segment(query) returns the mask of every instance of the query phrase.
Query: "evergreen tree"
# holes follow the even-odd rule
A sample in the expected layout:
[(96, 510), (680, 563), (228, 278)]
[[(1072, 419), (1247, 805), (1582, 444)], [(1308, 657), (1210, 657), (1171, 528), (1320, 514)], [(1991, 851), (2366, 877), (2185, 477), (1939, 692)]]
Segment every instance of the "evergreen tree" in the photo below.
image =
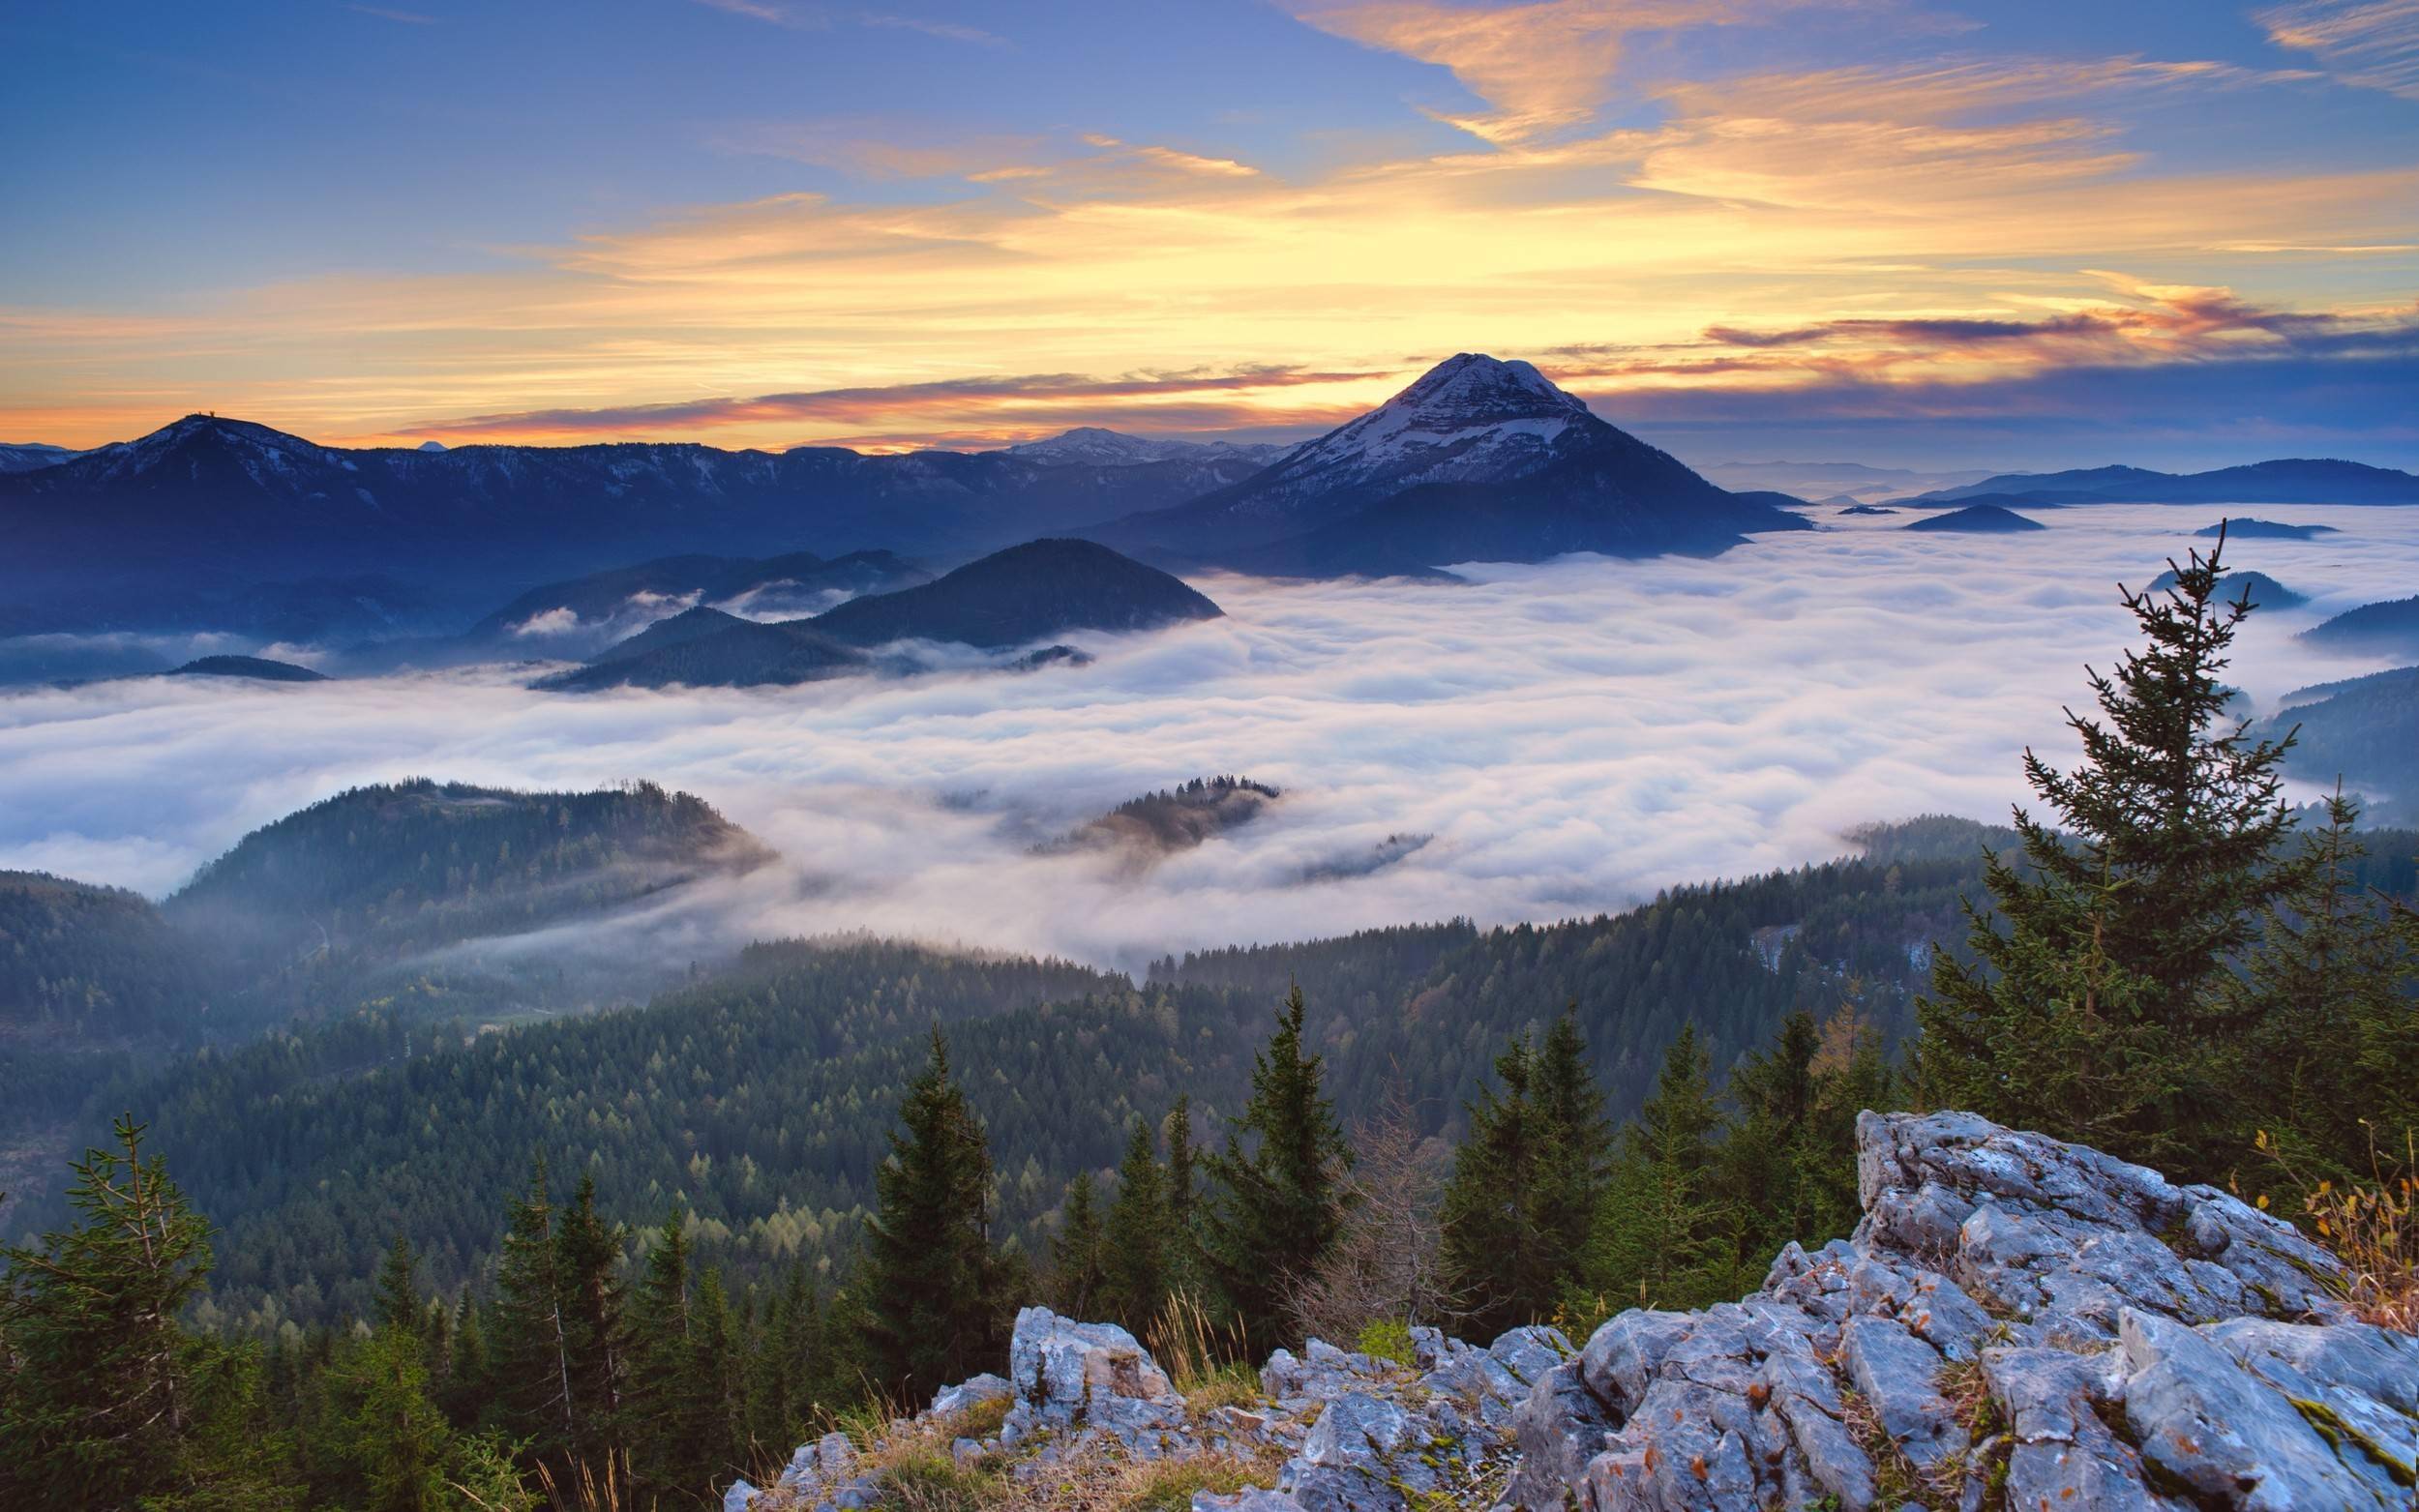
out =
[(1711, 1088), (1709, 1064), (1692, 1023), (1683, 1025), (1662, 1062), (1654, 1092), (1628, 1132), (1599, 1212), (1588, 1283), (1611, 1307), (1634, 1305), (1680, 1309), (1733, 1298), (1747, 1289), (1737, 1253), (1741, 1207), (1716, 1179), (1721, 1117)]
[(1340, 1180), (1352, 1155), (1322, 1084), (1322, 1057), (1306, 1053), (1302, 1036), (1306, 1006), (1297, 985), (1278, 1013), (1276, 1032), (1254, 1059), (1250, 1098), (1229, 1133), (1224, 1150), (1207, 1161), (1213, 1185), (1205, 1216), (1205, 1248), (1221, 1295), (1256, 1349), (1272, 1342), (1283, 1332), (1288, 1290), (1312, 1277), (1339, 1231), (1345, 1203)]
[(337, 1372), (334, 1388), (345, 1399), (336, 1430), (338, 1455), (351, 1482), (343, 1500), (376, 1512), (433, 1512), (458, 1505), (445, 1483), (455, 1436), (429, 1394), (429, 1381), (417, 1336), (403, 1328), (386, 1326), (350, 1349)]
[(1162, 1126), (1168, 1152), (1163, 1193), (1167, 1211), (1167, 1238), (1164, 1255), (1169, 1291), (1199, 1296), (1208, 1278), (1197, 1229), (1198, 1182), (1195, 1172), (1196, 1151), (1193, 1137), (1189, 1096), (1179, 1096)]
[(1050, 1251), (1050, 1284), (1054, 1308), (1062, 1315), (1086, 1320), (1097, 1320), (1094, 1309), (1102, 1294), (1105, 1272), (1104, 1237), (1095, 1199), (1095, 1184), (1090, 1171), (1079, 1171), (1067, 1185), (1059, 1231), (1053, 1238)]
[(1102, 1296), (1104, 1316), (1139, 1334), (1159, 1315), (1169, 1291), (1166, 1256), (1169, 1219), (1164, 1171), (1156, 1158), (1153, 1135), (1149, 1121), (1136, 1119), (1120, 1171), (1120, 1185), (1105, 1224)]
[(1543, 1122), (1532, 1093), (1538, 1055), (1525, 1034), (1509, 1041), (1495, 1062), (1496, 1087), (1481, 1087), (1477, 1100), (1468, 1106), (1468, 1132), (1457, 1149), (1440, 1209), (1442, 1256), (1448, 1286), (1475, 1336), (1491, 1338), (1510, 1327), (1544, 1315), (1555, 1302), (1558, 1278), (1545, 1268), (1542, 1250), (1531, 1244)]
[(692, 1481), (704, 1468), (699, 1451), (710, 1428), (710, 1418), (695, 1379), (693, 1314), (684, 1211), (674, 1205), (656, 1231), (631, 1309), (633, 1370), (630, 1440), (632, 1472), (642, 1487), (664, 1494)]
[(2239, 977), (2228, 982), (2239, 1017), (2250, 1024), (2248, 1050), (2230, 1101), (2239, 1113), (2237, 1143), (2260, 1148), (2263, 1168), (2250, 1173), (2255, 1187), (2300, 1179), (2373, 1180), (2373, 1160), (2404, 1160), (2419, 1114), (2419, 932), (2408, 909), (2363, 891), (2356, 878), (2364, 848), (2354, 834), (2358, 807), (2339, 792), (2328, 803), (2328, 823), (2306, 840), (2307, 867), (2270, 909), (2261, 939)]
[(863, 1285), (870, 1362), (879, 1385), (918, 1394), (965, 1379), (992, 1363), (1004, 1347), (999, 1264), (990, 1242), (991, 1162), (984, 1129), (950, 1075), (945, 1044), (936, 1026), (925, 1070), (911, 1082), (900, 1108), (903, 1132), (891, 1136), (891, 1154), (876, 1172), (877, 1212), (867, 1225)]
[(1744, 1209), (1743, 1257), (1766, 1254), (1794, 1239), (1809, 1246), (1851, 1230), (1859, 1215), (1853, 1162), (1855, 1115), (1863, 1109), (1889, 1107), (1896, 1082), (1879, 1039), (1852, 1009), (1842, 1007), (1821, 1025), (1804, 1009), (1790, 1014), (1773, 1046), (1747, 1055), (1726, 1088), (1735, 1111), (1720, 1152), (1718, 1179)]
[(620, 1445), (623, 1393), (627, 1379), (627, 1339), (617, 1269), (622, 1259), (621, 1230), (604, 1219), (596, 1207), (594, 1176), (584, 1173), (571, 1204), (563, 1211), (556, 1232), (556, 1268), (569, 1387), (573, 1408), (575, 1454), (600, 1464)]
[(416, 1258), (405, 1236), (398, 1232), (380, 1271), (375, 1320), (378, 1327), (405, 1334), (416, 1340), (423, 1334), (425, 1313), (415, 1281)]
[[(2292, 821), (2281, 799), (2282, 762), (2292, 740), (2251, 739), (2248, 723), (2226, 717), (2230, 692), (2219, 680), (2250, 599), (2219, 599), (2223, 536), (2206, 557), (2193, 551), (2171, 589), (2124, 595), (2147, 643), (2125, 654), (2113, 675), (2088, 674), (2100, 716), (2067, 715), (2085, 756), (2075, 771), (2060, 771), (2027, 750), (2023, 773), (2054, 821), (2015, 811), (2024, 865), (1990, 858), (1986, 880), (2007, 933), (1967, 904), (1974, 966), (1938, 952), (1931, 997), (1921, 1003), (1920, 1073), (1926, 1097), (2175, 1169), (2206, 1173), (2221, 1158), (2230, 1115), (2223, 1102), (2248, 1027), (2243, 1005), (2222, 988), (2228, 961), (2254, 942), (2263, 910), (2303, 884), (2309, 861), (2276, 854)], [(2088, 1057), (2088, 1067), (2044, 1064)]]
[(747, 1412), (748, 1439), (752, 1446), (777, 1448), (797, 1438), (813, 1413), (818, 1365), (816, 1341), (820, 1320), (816, 1296), (802, 1266), (792, 1262), (757, 1331), (757, 1345), (752, 1352)]
[(466, 1431), (478, 1424), (494, 1392), (481, 1314), (474, 1300), (465, 1292), (457, 1309), (439, 1401), (452, 1425)]
[(701, 1435), (695, 1450), (703, 1468), (703, 1481), (691, 1489), (711, 1496), (714, 1482), (728, 1483), (745, 1468), (746, 1448), (743, 1414), (743, 1384), (746, 1373), (742, 1327), (731, 1302), (720, 1268), (707, 1267), (699, 1277), (689, 1376)]
[(535, 1161), (528, 1190), (512, 1202), (497, 1270), (496, 1294), (492, 1314), (494, 1377), (499, 1383), (495, 1406), (502, 1427), (539, 1454), (573, 1449), (578, 1435), (577, 1410), (554, 1214), (548, 1191), (548, 1170), (542, 1155)]
[(211, 1262), (207, 1225), (169, 1178), (163, 1158), (142, 1155), (143, 1126), (123, 1115), (114, 1124), (118, 1149), (86, 1151), (67, 1198), (83, 1222), (29, 1246), (5, 1249), (6, 1280), (0, 1287), (0, 1505), (284, 1506), (291, 1497), (269, 1480), (275, 1439), (257, 1431), (257, 1363), (241, 1350), (185, 1332), (177, 1318), (204, 1287)]
[(1444, 1260), (1451, 1292), (1473, 1330), (1485, 1337), (1549, 1316), (1583, 1268), (1611, 1156), (1612, 1136), (1573, 1011), (1567, 1011), (1550, 1028), (1542, 1048), (1533, 1048), (1525, 1034), (1510, 1041), (1495, 1063), (1501, 1091), (1484, 1088), (1469, 1110), (1470, 1131), (1457, 1152), (1441, 1211)]

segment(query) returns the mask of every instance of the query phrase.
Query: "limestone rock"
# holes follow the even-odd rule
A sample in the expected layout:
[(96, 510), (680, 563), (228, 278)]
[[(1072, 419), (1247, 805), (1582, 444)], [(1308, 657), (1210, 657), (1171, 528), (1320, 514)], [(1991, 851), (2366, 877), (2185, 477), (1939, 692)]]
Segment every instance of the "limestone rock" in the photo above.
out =
[(1865, 1216), (1853, 1237), (1812, 1252), (1787, 1245), (1755, 1295), (1695, 1314), (1632, 1310), (1604, 1323), (1575, 1360), (1545, 1373), (1514, 1416), (1524, 1460), (1507, 1499), (1528, 1512), (1707, 1509), (1737, 1512), (1825, 1503), (1859, 1512), (1915, 1494), (1921, 1506), (2051, 1508), (2412, 1508), (2419, 1478), (2419, 1342), (2355, 1322), (2338, 1297), (2339, 1262), (2291, 1228), (2209, 1186), (2183, 1186), (2097, 1151), (1952, 1112), (1861, 1116), (1857, 1164)]

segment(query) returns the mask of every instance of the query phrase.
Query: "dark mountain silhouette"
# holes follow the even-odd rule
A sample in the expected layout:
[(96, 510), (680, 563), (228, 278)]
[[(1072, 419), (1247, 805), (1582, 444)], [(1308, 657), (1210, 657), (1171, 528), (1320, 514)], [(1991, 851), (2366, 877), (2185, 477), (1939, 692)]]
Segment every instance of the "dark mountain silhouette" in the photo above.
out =
[(2367, 605), (2342, 613), (2301, 634), (2297, 638), (2324, 650), (2347, 654), (2419, 657), (2419, 596)]
[(2285, 697), (2268, 733), (2273, 737), (2298, 726), (2286, 764), (2296, 777), (2329, 786), (2339, 778), (2349, 787), (2373, 797), (2367, 817), (2407, 825), (2419, 801), (2419, 667), (2405, 667), (2356, 678), (2306, 688)]
[[(700, 606), (592, 656), (589, 666), (544, 679), (537, 686), (558, 692), (623, 686), (783, 686), (874, 668), (865, 649), (902, 641), (950, 642), (995, 651), (1030, 644), (1071, 631), (1137, 631), (1218, 616), (1218, 607), (1177, 578), (1091, 542), (1043, 539), (998, 552), (917, 587), (854, 599), (816, 618), (760, 624)], [(1055, 663), (1080, 665), (1090, 660), (1070, 646), (1052, 645), (1006, 665), (1025, 671)]]
[(172, 669), (167, 675), (225, 677), (277, 682), (312, 682), (327, 680), (323, 673), (290, 663), (243, 655), (215, 655), (197, 659)]
[(1912, 531), (1954, 533), (2017, 533), (2043, 530), (2048, 527), (1997, 505), (1980, 504), (1918, 519), (1896, 528)]
[(2253, 519), (2232, 519), (2197, 530), (2193, 534), (2201, 538), (2216, 538), (2222, 534), (2232, 540), (2265, 539), (2309, 540), (2324, 535), (2339, 533), (2334, 526), (2294, 524)]
[(148, 435), (32, 471), (0, 475), (0, 517), (10, 520), (11, 550), (0, 554), (0, 596), (21, 599), (53, 623), (196, 626), (249, 584), (377, 573), (436, 591), (440, 601), (413, 628), (478, 609), (539, 577), (576, 577), (672, 552), (756, 556), (811, 542), (817, 550), (978, 551), (1128, 512), (1181, 502), (1259, 470), (1250, 453), (1226, 448), (1122, 465), (1051, 461), (1007, 453), (867, 456), (837, 448), (730, 452), (694, 444), (620, 444), (564, 447), (467, 445), (432, 453), (410, 448), (333, 449), (251, 423), (194, 415)]
[(2190, 474), (2172, 474), (2123, 465), (2057, 472), (1998, 474), (1971, 485), (1930, 491), (1892, 502), (1918, 503), (1967, 502), (1985, 498), (2034, 504), (2124, 502), (2214, 503), (2419, 504), (2419, 475), (2340, 460), (2284, 459)]
[(80, 454), (74, 450), (42, 443), (0, 443), (0, 474), (25, 472), (55, 465), (73, 459)]
[(842, 642), (869, 646), (909, 639), (956, 642), (993, 650), (1016, 646), (1077, 630), (1134, 631), (1220, 616), (1218, 606), (1176, 578), (1090, 541), (1045, 538), (997, 552), (921, 586), (855, 599), (810, 621), (815, 629)]
[(1466, 352), (1444, 362), (1383, 405), (1287, 455), (1244, 481), (1173, 508), (1133, 515), (1085, 532), (1098, 540), (1173, 559), (1289, 576), (1423, 574), (1461, 559), (1533, 560), (1578, 549), (1627, 555), (1720, 550), (1754, 531), (1807, 528), (1807, 521), (1774, 505), (1777, 495), (1750, 498), (1722, 490), (1670, 457), (1604, 422), (1528, 365)]
[[(2219, 581), (2218, 592), (2228, 603), (2242, 597), (2247, 590), (2253, 606), (2273, 610), (2297, 607), (2308, 602), (2307, 596), (2294, 592), (2265, 574), (2248, 571), (2226, 574)], [(2150, 591), (2156, 592), (2173, 588), (2179, 579), (2175, 571), (2170, 569), (2162, 573), (2150, 583)]]
[(548, 691), (584, 692), (615, 687), (734, 687), (788, 686), (871, 669), (871, 660), (859, 651), (813, 629), (811, 621), (755, 622), (698, 608), (602, 653), (588, 666), (542, 679), (534, 686)]

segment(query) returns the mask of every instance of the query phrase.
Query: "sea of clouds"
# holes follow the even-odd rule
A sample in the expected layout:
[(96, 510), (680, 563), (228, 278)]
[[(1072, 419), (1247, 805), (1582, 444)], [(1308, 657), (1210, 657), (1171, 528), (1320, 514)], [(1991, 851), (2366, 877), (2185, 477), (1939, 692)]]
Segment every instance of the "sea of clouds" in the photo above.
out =
[[(1223, 576), (1196, 579), (1227, 617), (1150, 636), (1076, 637), (1097, 663), (1016, 675), (982, 669), (778, 690), (550, 695), (528, 691), (525, 667), (295, 685), (152, 678), (0, 694), (0, 868), (36, 869), (162, 895), (251, 829), (352, 786), (417, 775), (520, 787), (577, 787), (640, 777), (701, 794), (782, 853), (782, 865), (667, 904), (650, 924), (692, 951), (771, 934), (866, 931), (1135, 967), (1162, 952), (1466, 915), (1485, 924), (1617, 910), (1670, 885), (1837, 856), (1857, 823), (1938, 811), (1998, 820), (2023, 793), (2016, 762), (2025, 745), (2071, 757), (2060, 705), (2085, 702), (2084, 664), (2107, 667), (2131, 637), (2116, 583), (2144, 584), (2221, 510), (2111, 506), (2041, 513), (2048, 531), (2011, 537), (1905, 533), (1902, 515), (1760, 539), (1717, 558), (1469, 567), (1469, 584), (1284, 584)], [(2259, 517), (2339, 526), (2317, 542), (2238, 542), (2228, 565), (2263, 570), (2314, 602), (2253, 616), (2232, 679), (2258, 702), (2380, 664), (2314, 654), (2290, 637), (2343, 608), (2409, 593), (2419, 578), (2419, 510), (2260, 506)], [(1253, 824), (1149, 867), (1095, 853), (1032, 855), (1033, 845), (1137, 792), (1221, 771), (1278, 785), (1286, 796)]]

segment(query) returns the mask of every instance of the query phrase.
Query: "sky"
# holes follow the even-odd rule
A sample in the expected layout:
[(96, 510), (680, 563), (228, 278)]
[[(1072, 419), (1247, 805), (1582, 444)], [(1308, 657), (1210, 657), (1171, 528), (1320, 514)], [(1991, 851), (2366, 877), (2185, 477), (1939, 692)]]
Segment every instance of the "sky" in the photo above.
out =
[[(293, 685), (155, 677), (11, 691), (0, 702), (0, 864), (165, 894), (251, 830), (354, 786), (417, 776), (546, 790), (645, 778), (702, 796), (776, 849), (783, 863), (735, 885), (680, 893), (645, 930), (618, 922), (602, 932), (662, 964), (762, 937), (851, 931), (1067, 957), (1131, 970), (1165, 951), (1317, 936), (1420, 920), (1546, 921), (1622, 908), (1672, 884), (1757, 873), (1843, 854), (1858, 824), (1940, 812), (1997, 821), (2027, 795), (2018, 759), (2028, 745), (2063, 766), (2078, 756), (2060, 710), (2089, 705), (2085, 672), (2139, 640), (2116, 585), (2143, 586), (2218, 510), (2115, 505), (2042, 513), (2049, 528), (2018, 536), (1906, 532), (1896, 516), (1756, 537), (1721, 556), (1468, 567), (1472, 582), (1290, 583), (1215, 575), (1195, 579), (1227, 612), (1219, 619), (1136, 635), (1070, 634), (1098, 659), (1090, 667), (845, 679), (786, 689), (540, 694), (528, 666)], [(2251, 616), (2225, 677), (2268, 713), (2295, 690), (2383, 666), (2297, 641), (2298, 631), (2419, 579), (2419, 510), (2263, 505), (2263, 517), (2337, 527), (2314, 540), (2232, 542), (2227, 564), (2263, 571), (2312, 602)], [(1263, 817), (1139, 872), (1115, 855), (1032, 855), (1032, 846), (1137, 794), (1220, 771), (1274, 784), (1284, 794)], [(2290, 796), (2313, 799), (2331, 773), (2305, 773)]]
[(1694, 460), (1836, 460), (1916, 466), (2213, 465), (2290, 454), (2419, 465), (2419, 0), (1360, 0), (837, 4), (798, 0), (151, 4), (10, 6), (0, 19), (11, 74), (0, 122), (0, 440), (92, 446), (210, 409), (338, 443), (686, 439), (727, 446), (981, 447), (1095, 423), (1145, 433), (1290, 439), (1337, 424), (1460, 349), (1529, 358), (1609, 418)]

